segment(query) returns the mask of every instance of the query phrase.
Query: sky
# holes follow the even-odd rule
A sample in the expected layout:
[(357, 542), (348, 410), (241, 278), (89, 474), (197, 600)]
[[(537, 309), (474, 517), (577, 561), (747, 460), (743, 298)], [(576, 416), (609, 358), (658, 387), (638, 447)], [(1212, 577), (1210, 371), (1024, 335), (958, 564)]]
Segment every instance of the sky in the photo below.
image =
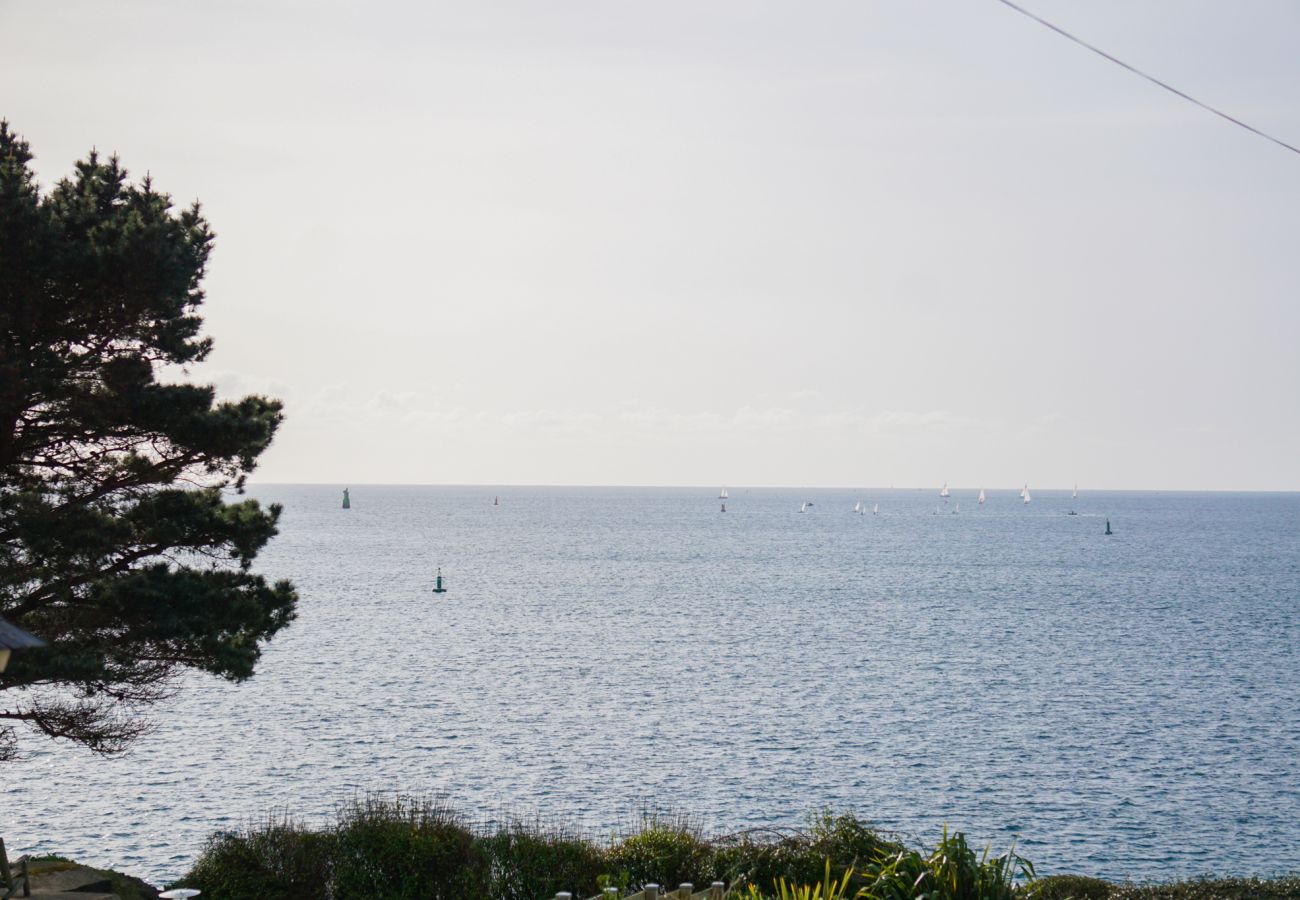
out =
[[(855, 0), (851, 2), (332, 2), (328, 0), (0, 2), (0, 115), (31, 142), (42, 183), (50, 186), (95, 146), (185, 204), (200, 198), (218, 236), (203, 310), (216, 350), (189, 374), (232, 397), (255, 391), (284, 399), (287, 418), (254, 481), (336, 483), (886, 486), (1300, 490), (1300, 157), (1168, 94), (992, 0)], [(1292, 144), (1300, 144), (1300, 5), (1290, 0), (1020, 0), (1026, 7), (1155, 76)]]

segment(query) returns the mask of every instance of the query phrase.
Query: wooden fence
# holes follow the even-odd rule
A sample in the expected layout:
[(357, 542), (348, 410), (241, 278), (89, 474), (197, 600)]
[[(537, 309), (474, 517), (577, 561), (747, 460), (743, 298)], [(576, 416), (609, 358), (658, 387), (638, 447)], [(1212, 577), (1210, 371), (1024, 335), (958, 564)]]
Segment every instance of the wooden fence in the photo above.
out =
[(31, 896), (28, 869), (28, 857), (24, 855), (18, 859), (19, 874), (15, 877), (12, 873), (5, 849), (3, 839), (0, 839), (0, 877), (3, 881), (4, 892), (0, 895), (0, 900), (5, 900), (18, 896), (26, 898)]
[[(661, 890), (660, 885), (648, 884), (641, 891), (624, 897), (618, 888), (606, 888), (603, 893), (588, 900), (723, 900), (725, 889), (725, 882), (714, 882), (706, 889), (698, 892), (694, 892), (694, 885), (685, 882), (675, 890)], [(555, 895), (554, 900), (573, 900), (572, 893), (562, 892)]]

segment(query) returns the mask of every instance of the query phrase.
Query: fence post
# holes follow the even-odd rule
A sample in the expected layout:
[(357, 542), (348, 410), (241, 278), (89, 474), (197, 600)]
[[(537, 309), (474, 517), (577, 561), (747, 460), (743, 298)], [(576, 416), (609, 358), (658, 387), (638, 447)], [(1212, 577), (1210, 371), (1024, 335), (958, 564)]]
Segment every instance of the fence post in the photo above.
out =
[(683, 898), (683, 900), (690, 900), (693, 890), (693, 884), (688, 882), (680, 883), (677, 893), (679, 898)]
[(558, 892), (555, 896), (554, 900), (572, 900), (572, 894), (569, 892)]
[(658, 900), (659, 889), (659, 885), (655, 884), (648, 884), (644, 886), (644, 900)]
[(613, 898), (613, 900), (617, 900), (620, 891), (618, 887), (611, 886), (603, 889), (602, 893), (605, 898)]
[(28, 869), (28, 858), (25, 854), (20, 860), (20, 874), (23, 884), (23, 891), (22, 896), (25, 898), (31, 898), (31, 892), (30, 879)]
[(12, 882), (9, 863), (8, 861), (3, 838), (0, 838), (0, 876), (3, 880), (3, 884), (6, 890), (12, 888)]
[(725, 888), (725, 883), (720, 881), (715, 881), (710, 885), (709, 896), (710, 900), (722, 900)]

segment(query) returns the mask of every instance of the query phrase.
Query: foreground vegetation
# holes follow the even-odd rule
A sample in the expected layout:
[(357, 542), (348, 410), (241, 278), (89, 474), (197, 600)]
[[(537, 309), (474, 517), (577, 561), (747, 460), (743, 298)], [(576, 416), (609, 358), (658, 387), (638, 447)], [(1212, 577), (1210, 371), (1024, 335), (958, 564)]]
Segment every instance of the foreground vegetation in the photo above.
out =
[(718, 880), (727, 883), (732, 900), (1000, 900), (1300, 900), (1300, 879), (1199, 881), (1159, 885), (1118, 885), (1080, 876), (1037, 877), (1031, 863), (1010, 850), (999, 855), (969, 847), (963, 835), (946, 833), (934, 848), (916, 849), (875, 831), (851, 815), (818, 817), (805, 830), (753, 830), (708, 837), (686, 820), (646, 817), (628, 834), (597, 842), (568, 829), (528, 822), (476, 827), (444, 803), (372, 797), (343, 807), (335, 825), (314, 830), (285, 817), (212, 837), (192, 871), (176, 885), (201, 888), (205, 900), (318, 900), (322, 898), (383, 897), (392, 900), (547, 900), (562, 890), (584, 899), (612, 886), (627, 894), (650, 882), (671, 888), (688, 881), (700, 888)]

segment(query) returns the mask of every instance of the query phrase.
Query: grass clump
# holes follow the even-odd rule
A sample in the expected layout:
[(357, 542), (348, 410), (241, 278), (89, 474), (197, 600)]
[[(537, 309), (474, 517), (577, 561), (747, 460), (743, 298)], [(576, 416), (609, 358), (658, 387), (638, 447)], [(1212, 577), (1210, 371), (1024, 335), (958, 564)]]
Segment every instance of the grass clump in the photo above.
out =
[(535, 900), (583, 885), (596, 886), (607, 873), (609, 867), (605, 852), (577, 834), (535, 823), (513, 822), (480, 838), (480, 846), (489, 863), (485, 896), (502, 900)]
[(271, 816), (261, 823), (240, 832), (220, 832), (210, 839), (191, 872), (174, 886), (202, 888), (205, 896), (228, 897), (273, 897), (279, 900), (314, 900), (320, 896), (320, 885), (331, 882), (336, 854), (334, 834), (326, 832), (313, 831), (285, 816)]
[(1101, 879), (1076, 875), (1053, 875), (1037, 880), (1032, 900), (1107, 900), (1114, 885)]
[(621, 840), (612, 843), (606, 853), (610, 886), (620, 887), (650, 883), (675, 886), (683, 882), (706, 884), (720, 877), (715, 849), (687, 819), (644, 815), (637, 827)]
[(886, 838), (854, 816), (823, 812), (812, 819), (806, 831), (756, 829), (714, 839), (719, 871), (718, 879), (734, 884), (774, 885), (783, 880), (789, 884), (815, 883), (823, 874), (825, 864), (828, 859), (837, 878), (850, 868), (871, 860), (882, 853), (898, 852), (904, 849), (902, 844)]

